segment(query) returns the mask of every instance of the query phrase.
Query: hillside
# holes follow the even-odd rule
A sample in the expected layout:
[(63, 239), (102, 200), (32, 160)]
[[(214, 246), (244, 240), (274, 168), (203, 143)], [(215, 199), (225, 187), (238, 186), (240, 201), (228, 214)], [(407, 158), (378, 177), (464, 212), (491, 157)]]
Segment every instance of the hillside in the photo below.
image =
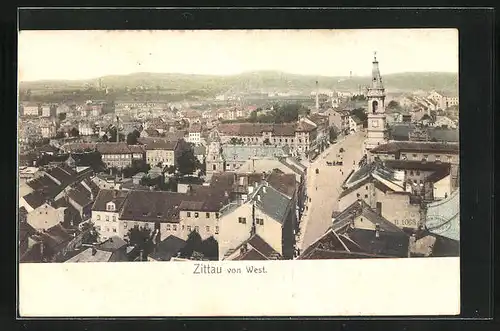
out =
[[(101, 77), (103, 84), (114, 89), (121, 89), (127, 87), (136, 87), (141, 86), (155, 89), (159, 88), (174, 93), (180, 93), (195, 90), (203, 90), (215, 93), (225, 92), (229, 90), (236, 91), (243, 91), (263, 89), (312, 91), (315, 87), (316, 79), (319, 83), (320, 87), (329, 89), (357, 91), (360, 85), (365, 87), (371, 81), (369, 76), (362, 77), (358, 76), (350, 78), (346, 77), (307, 76), (272, 71), (258, 71), (229, 76), (218, 76), (156, 73), (137, 73), (120, 76), (105, 76)], [(384, 75), (384, 83), (387, 90), (393, 92), (437, 89), (447, 91), (458, 91), (458, 74), (437, 72), (429, 73), (420, 73), (403, 73)], [(77, 89), (83, 88), (87, 84), (95, 86), (98, 78), (91, 80), (20, 82), (20, 89), (40, 90)]]

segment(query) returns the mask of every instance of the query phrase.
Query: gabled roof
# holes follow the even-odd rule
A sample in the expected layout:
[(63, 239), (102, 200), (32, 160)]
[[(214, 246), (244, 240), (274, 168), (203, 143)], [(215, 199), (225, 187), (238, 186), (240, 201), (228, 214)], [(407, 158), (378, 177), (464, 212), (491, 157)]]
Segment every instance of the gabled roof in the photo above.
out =
[(114, 236), (96, 246), (97, 249), (105, 251), (113, 252), (127, 245), (127, 244), (124, 240), (117, 236)]
[(89, 247), (78, 254), (65, 261), (64, 263), (90, 262), (109, 262), (113, 254), (113, 252), (107, 251), (105, 250), (95, 249), (95, 254), (93, 254), (93, 248)]
[(150, 257), (157, 261), (168, 261), (177, 254), (180, 250), (184, 248), (186, 244), (186, 241), (182, 239), (172, 235), (170, 235), (158, 244), (155, 249), (153, 253), (150, 254)]
[(124, 142), (106, 142), (104, 143), (97, 143), (96, 146), (97, 151), (98, 151), (102, 154), (129, 154), (131, 153), (130, 149), (126, 143)]
[(34, 209), (35, 209), (42, 205), (46, 202), (47, 198), (39, 192), (35, 191), (28, 194), (23, 197), (27, 204)]
[(408, 141), (401, 141), (399, 142), (391, 142), (377, 146), (370, 151), (372, 153), (388, 153), (393, 154), (401, 152), (427, 152), (442, 153), (459, 154), (459, 145), (455, 143), (424, 142)]
[(290, 198), (294, 195), (297, 186), (296, 179), (295, 175), (291, 174), (285, 174), (274, 171), (267, 176), (266, 180), (269, 184), (271, 186), (278, 191), (286, 196)]
[(172, 151), (176, 150), (176, 149), (178, 145), (178, 141), (156, 141), (158, 142), (148, 143), (146, 145), (146, 151), (149, 150), (165, 150)]
[(129, 193), (129, 191), (110, 190), (106, 189), (101, 189), (98, 194), (92, 207), (92, 211), (106, 211), (106, 204), (111, 201), (115, 203), (117, 211), (120, 211), (124, 203), (126, 198)]
[(375, 224), (379, 224), (380, 228), (380, 231), (394, 232), (399, 233), (404, 233), (401, 229), (386, 219), (382, 216), (377, 214), (364, 200), (360, 199), (354, 202), (349, 206), (341, 212), (334, 217), (335, 221), (332, 225), (333, 230), (340, 231), (346, 228), (355, 217), (362, 216), (367, 220)]
[(353, 229), (349, 228), (345, 235), (349, 237), (354, 242), (360, 246), (365, 253), (376, 255), (390, 257), (408, 257), (409, 236), (403, 232), (399, 232), (379, 231), (379, 237), (376, 237), (375, 231), (360, 229)]
[(266, 183), (264, 183), (256, 190), (251, 198), (251, 200), (255, 203), (255, 207), (259, 209), (266, 214), (278, 222), (282, 224), (285, 222), (286, 215), (290, 204), (290, 199)]
[(243, 242), (232, 251), (241, 250), (242, 247), (247, 247), (243, 254), (241, 253), (232, 260), (273, 260), (280, 259), (281, 255), (276, 251), (263, 239), (257, 234), (253, 234), (251, 237)]

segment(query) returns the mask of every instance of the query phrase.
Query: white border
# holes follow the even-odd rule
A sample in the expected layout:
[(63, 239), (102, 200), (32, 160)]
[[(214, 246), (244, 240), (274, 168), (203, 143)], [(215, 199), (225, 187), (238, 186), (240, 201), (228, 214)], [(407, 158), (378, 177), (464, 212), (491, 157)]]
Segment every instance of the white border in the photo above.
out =
[[(20, 264), (19, 279), (20, 317), (108, 317), (223, 316), (357, 316), (458, 315), (460, 311), (460, 267), (459, 258), (411, 258), (397, 259), (325, 260), (213, 262), (207, 264), (223, 268), (238, 267), (243, 269), (241, 274), (193, 274), (195, 262), (152, 262), (134, 263)], [(266, 268), (267, 274), (248, 274), (244, 268), (251, 265)]]

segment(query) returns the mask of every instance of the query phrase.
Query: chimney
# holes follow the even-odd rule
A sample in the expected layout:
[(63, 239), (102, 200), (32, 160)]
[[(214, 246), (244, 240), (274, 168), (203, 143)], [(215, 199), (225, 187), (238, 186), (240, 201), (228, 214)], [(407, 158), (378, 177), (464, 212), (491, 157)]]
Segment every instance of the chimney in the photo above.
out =
[(240, 249), (240, 254), (243, 254), (247, 252), (248, 250), (246, 242), (245, 245), (244, 243)]
[(263, 193), (266, 193), (267, 191), (265, 184), (262, 188)]
[(377, 202), (376, 207), (376, 209), (377, 215), (382, 216), (382, 204), (381, 202)]
[(92, 247), (92, 256), (95, 256), (97, 252), (97, 251), (95, 247)]
[(118, 194), (118, 191), (117, 190), (113, 190), (113, 197), (116, 198)]
[(375, 237), (378, 238), (380, 237), (380, 227), (379, 223), (376, 223), (375, 226)]
[(260, 203), (261, 199), (261, 195), (259, 193), (257, 196), (257, 199)]

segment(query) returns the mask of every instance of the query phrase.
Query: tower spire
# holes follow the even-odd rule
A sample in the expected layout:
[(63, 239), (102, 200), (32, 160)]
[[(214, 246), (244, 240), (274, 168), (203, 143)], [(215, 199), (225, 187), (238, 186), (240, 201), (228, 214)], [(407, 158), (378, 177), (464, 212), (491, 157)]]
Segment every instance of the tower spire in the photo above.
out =
[(379, 68), (379, 62), (377, 61), (376, 54), (377, 53), (375, 50), (374, 54), (374, 58), (372, 64), (373, 64), (372, 69), (372, 81), (371, 88), (374, 89), (384, 89), (381, 76)]

